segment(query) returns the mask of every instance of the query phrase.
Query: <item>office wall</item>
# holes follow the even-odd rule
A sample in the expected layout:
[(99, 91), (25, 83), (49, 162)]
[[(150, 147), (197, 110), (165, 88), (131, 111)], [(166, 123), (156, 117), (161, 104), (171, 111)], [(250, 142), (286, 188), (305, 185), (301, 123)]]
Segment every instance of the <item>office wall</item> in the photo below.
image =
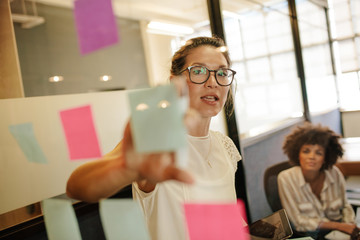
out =
[(342, 112), (341, 113), (342, 123), (344, 135), (344, 137), (360, 137), (360, 111), (344, 111)]
[[(79, 49), (74, 19), (73, 10), (67, 8), (48, 6), (43, 4), (37, 3), (38, 14), (45, 18), (45, 23), (30, 29), (22, 29), (19, 24), (14, 24), (15, 33), (18, 49), (21, 70), (26, 97), (35, 96), (66, 94), (94, 92), (99, 91), (119, 89), (129, 89), (140, 88), (149, 86), (139, 21), (117, 18), (118, 31), (120, 42), (83, 56), (82, 56)], [(56, 83), (48, 82), (48, 78), (55, 75), (60, 75), (64, 77), (64, 81)], [(106, 74), (112, 76), (112, 81), (104, 82), (99, 81), (99, 77)]]
[(10, 2), (6, 0), (7, 1), (0, 1), (0, 64), (0, 98), (9, 98), (24, 97), (23, 88), (19, 66), (19, 63), (13, 27), (12, 26), (10, 7)]
[(321, 124), (327, 126), (332, 129), (335, 133), (342, 135), (343, 135), (341, 120), (340, 110), (338, 108), (336, 109), (330, 110), (330, 111), (318, 114), (311, 115), (312, 123), (317, 124)]
[(273, 212), (267, 202), (263, 184), (263, 178), (266, 168), (274, 164), (287, 160), (287, 157), (282, 152), (282, 144), (285, 136), (289, 133), (294, 125), (292, 125), (277, 131), (258, 142), (252, 144), (244, 148), (243, 152), (244, 158), (243, 162), (244, 166), (248, 200), (250, 216), (252, 222), (269, 215)]

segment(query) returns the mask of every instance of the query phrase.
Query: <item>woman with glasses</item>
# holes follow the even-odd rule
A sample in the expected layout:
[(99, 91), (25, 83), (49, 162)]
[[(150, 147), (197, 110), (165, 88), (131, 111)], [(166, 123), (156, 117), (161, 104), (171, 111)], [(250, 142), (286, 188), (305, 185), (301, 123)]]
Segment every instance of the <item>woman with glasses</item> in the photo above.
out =
[[(188, 202), (214, 203), (219, 202), (236, 202), (237, 198), (235, 190), (235, 173), (237, 169), (237, 163), (241, 157), (233, 142), (226, 136), (220, 133), (209, 130), (211, 118), (220, 113), (231, 95), (231, 86), (236, 72), (229, 68), (231, 63), (223, 41), (214, 37), (199, 37), (190, 40), (173, 55), (170, 79), (181, 78), (186, 79), (188, 90), (190, 108), (196, 110), (197, 114), (194, 121), (188, 121), (188, 131), (189, 155), (188, 164), (185, 169), (179, 169), (174, 165), (174, 153), (139, 154), (134, 151), (129, 125), (125, 128), (124, 138), (114, 150), (99, 161), (87, 163), (74, 171), (68, 182), (67, 193), (70, 197), (85, 201), (94, 202), (112, 195), (128, 184), (132, 184), (133, 199), (138, 200), (143, 210), (151, 237), (155, 240), (170, 239), (188, 239), (183, 212), (183, 203)], [(128, 166), (126, 162), (132, 161), (141, 159), (141, 163), (135, 167)]]

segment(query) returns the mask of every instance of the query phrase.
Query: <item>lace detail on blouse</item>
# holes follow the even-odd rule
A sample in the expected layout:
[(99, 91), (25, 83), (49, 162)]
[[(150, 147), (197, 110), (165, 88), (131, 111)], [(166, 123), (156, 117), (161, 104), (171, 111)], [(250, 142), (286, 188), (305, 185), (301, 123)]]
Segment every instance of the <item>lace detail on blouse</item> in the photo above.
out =
[(236, 170), (237, 166), (237, 162), (242, 159), (241, 155), (240, 154), (232, 140), (227, 136), (217, 131), (213, 131), (213, 132), (217, 138), (221, 141), (233, 164)]

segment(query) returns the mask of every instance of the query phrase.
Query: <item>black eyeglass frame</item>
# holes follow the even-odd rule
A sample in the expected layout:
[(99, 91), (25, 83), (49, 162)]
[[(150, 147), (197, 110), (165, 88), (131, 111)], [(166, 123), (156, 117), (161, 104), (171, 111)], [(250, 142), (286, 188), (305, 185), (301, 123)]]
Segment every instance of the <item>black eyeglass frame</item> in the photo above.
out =
[[(237, 72), (229, 68), (222, 68), (215, 70), (211, 70), (204, 66), (198, 65), (194, 65), (196, 66), (190, 66), (182, 70), (179, 74), (183, 73), (184, 71), (188, 70), (189, 76), (190, 81), (195, 84), (202, 84), (204, 83), (210, 78), (211, 72), (214, 72), (215, 79), (218, 85), (221, 86), (230, 86), (232, 83), (234, 79), (234, 77), (236, 73)], [(202, 67), (206, 69), (209, 73), (207, 79), (202, 82), (196, 82), (192, 81), (190, 74), (190, 70), (195, 67)], [(223, 70), (225, 69), (232, 72), (232, 79), (230, 83), (226, 85), (222, 84), (220, 84), (217, 78), (217, 73), (219, 70)]]

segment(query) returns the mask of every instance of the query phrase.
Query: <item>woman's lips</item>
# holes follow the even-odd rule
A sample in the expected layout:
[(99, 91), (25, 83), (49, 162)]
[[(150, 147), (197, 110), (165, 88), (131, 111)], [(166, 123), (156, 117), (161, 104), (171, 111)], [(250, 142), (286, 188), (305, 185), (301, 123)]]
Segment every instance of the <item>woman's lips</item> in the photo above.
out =
[(211, 102), (214, 102), (219, 100), (219, 98), (217, 96), (213, 95), (209, 95), (201, 97), (201, 99)]
[(311, 167), (313, 167), (317, 164), (313, 162), (312, 162), (308, 162), (307, 165)]

